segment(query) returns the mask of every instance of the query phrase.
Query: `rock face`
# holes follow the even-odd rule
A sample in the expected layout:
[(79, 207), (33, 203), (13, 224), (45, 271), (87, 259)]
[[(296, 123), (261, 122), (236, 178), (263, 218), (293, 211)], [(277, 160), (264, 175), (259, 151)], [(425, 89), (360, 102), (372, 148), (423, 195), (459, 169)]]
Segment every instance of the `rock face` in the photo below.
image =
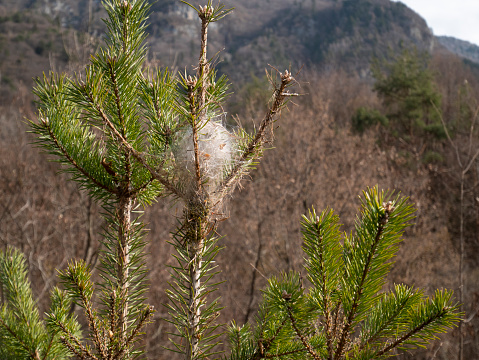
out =
[(64, 27), (70, 27), (79, 30), (86, 29), (89, 22), (90, 14), (93, 15), (97, 13), (102, 9), (101, 0), (2, 0), (2, 6), (7, 14), (11, 14), (18, 12), (32, 11), (37, 13), (45, 15), (55, 20)]
[[(235, 74), (251, 73), (251, 68), (261, 74), (266, 63), (282, 68), (308, 65), (325, 68), (338, 67), (351, 71), (367, 74), (371, 57), (376, 56), (381, 57), (404, 46), (413, 45), (421, 50), (432, 50), (434, 38), (425, 21), (418, 15), (401, 3), (384, 0), (358, 0), (352, 1), (330, 0), (223, 0), (226, 8), (235, 7), (234, 14), (226, 20), (212, 26), (210, 40), (210, 54), (220, 53), (220, 70)], [(176, 0), (160, 0), (153, 3), (150, 19), (150, 56), (165, 66), (176, 66), (183, 68), (195, 63), (198, 50), (196, 46), (199, 29), (199, 22), (193, 9)], [(44, 14), (66, 29), (70, 28), (98, 35), (105, 31), (101, 18), (105, 16), (100, 0), (7, 0), (2, 3), (1, 14), (11, 14), (28, 11)], [(242, 75), (234, 76), (232, 80), (238, 81)]]
[[(265, 63), (281, 67), (308, 65), (325, 68), (338, 67), (361, 73), (368, 73), (370, 61), (373, 56), (381, 57), (402, 47), (414, 46), (421, 50), (432, 51), (434, 44), (434, 36), (423, 19), (403, 4), (386, 0), (335, 1), (331, 0), (305, 1), (288, 1), (284, 0), (266, 1), (246, 0), (240, 1), (224, 0), (226, 7), (235, 7), (234, 14), (226, 21), (219, 23), (218, 27), (213, 29), (210, 43), (213, 54), (220, 50), (220, 69), (231, 74), (249, 72), (254, 68), (262, 72)], [(183, 13), (184, 4), (170, 4), (154, 5), (156, 12), (152, 16), (152, 50), (162, 62), (169, 63), (173, 62), (182, 67), (195, 62), (196, 50), (192, 46), (197, 36), (197, 19), (189, 13)]]
[(453, 53), (463, 58), (473, 62), (479, 65), (479, 46), (478, 46), (467, 41), (460, 40), (453, 37), (443, 36), (436, 37), (438, 42), (448, 50)]

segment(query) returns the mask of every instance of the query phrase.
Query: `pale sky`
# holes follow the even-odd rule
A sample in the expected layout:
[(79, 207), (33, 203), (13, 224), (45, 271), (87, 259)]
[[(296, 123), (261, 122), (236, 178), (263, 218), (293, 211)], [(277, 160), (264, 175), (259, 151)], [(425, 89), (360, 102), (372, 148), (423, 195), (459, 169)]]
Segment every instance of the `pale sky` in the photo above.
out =
[(444, 35), (451, 36), (479, 45), (479, 0), (399, 0), (420, 15), (425, 19), (429, 27), (432, 28), (435, 35)]

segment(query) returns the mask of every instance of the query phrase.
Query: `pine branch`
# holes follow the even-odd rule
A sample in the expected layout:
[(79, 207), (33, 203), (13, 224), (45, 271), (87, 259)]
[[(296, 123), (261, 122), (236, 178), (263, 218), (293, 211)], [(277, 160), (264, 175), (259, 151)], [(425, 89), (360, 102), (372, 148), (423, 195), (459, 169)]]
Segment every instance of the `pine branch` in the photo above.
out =
[(47, 347), (45, 351), (45, 353), (42, 359), (42, 360), (46, 360), (51, 348), (52, 348), (53, 343), (54, 339), (54, 337), (56, 336), (52, 335), (50, 336), (50, 340)]
[(231, 191), (233, 185), (243, 174), (244, 167), (250, 160), (256, 156), (265, 142), (266, 130), (273, 122), (277, 113), (282, 109), (286, 98), (292, 95), (286, 89), (294, 80), (294, 79), (287, 69), (284, 73), (280, 73), (281, 79), (281, 85), (275, 90), (273, 102), (267, 113), (263, 119), (257, 132), (254, 138), (250, 141), (232, 169), (225, 177), (220, 186), (218, 192), (222, 196)]
[[(196, 191), (200, 191), (202, 183), (202, 179), (200, 169), (200, 153), (198, 143), (198, 125), (202, 125), (197, 123), (199, 113), (197, 109), (201, 109), (201, 105), (195, 105), (195, 88), (198, 82), (190, 76), (186, 84), (188, 88), (188, 99), (190, 106), (191, 125), (192, 133), (192, 137), (194, 149), (195, 172), (196, 178)], [(199, 117), (201, 123), (202, 118)]]
[(32, 352), (33, 349), (30, 349), (27, 345), (23, 340), (21, 336), (20, 336), (3, 320), (1, 316), (0, 317), (0, 323), (16, 340), (24, 349), (24, 350), (28, 352), (31, 358), (37, 360), (41, 360), (37, 348), (36, 350)]
[(71, 164), (75, 168), (84, 176), (96, 186), (106, 191), (111, 194), (117, 194), (117, 189), (107, 187), (107, 186), (99, 182), (84, 169), (75, 161), (70, 154), (65, 148), (65, 147), (61, 145), (51, 128), (48, 121), (43, 118), (41, 118), (42, 123), (47, 130), (51, 139), (54, 143), (56, 147), (60, 150), (63, 155)]
[[(261, 342), (261, 344), (264, 350), (263, 352), (267, 352), (268, 351), (270, 347), (279, 335), (282, 330), (286, 324), (288, 319), (288, 317), (285, 317), (281, 324), (278, 327), (272, 337), (267, 340)], [(266, 348), (264, 348), (264, 345), (267, 344)]]
[[(114, 63), (115, 65), (116, 57), (108, 57), (107, 61), (110, 78), (112, 82), (114, 94), (115, 96), (115, 102), (117, 109), (117, 113), (118, 119), (120, 123), (124, 128), (125, 124), (125, 123), (122, 110), (121, 101), (120, 97), (119, 92), (116, 75), (113, 67)], [(123, 139), (125, 136), (124, 130), (122, 134), (122, 135)]]
[(109, 119), (99, 104), (95, 104), (93, 97), (89, 94), (89, 100), (95, 107), (99, 115), (104, 122), (110, 129), (115, 137), (118, 139), (127, 150), (129, 152), (134, 156), (136, 160), (144, 166), (144, 168), (148, 170), (153, 178), (157, 180), (169, 191), (173, 194), (180, 198), (183, 198), (183, 194), (168, 180), (168, 175), (161, 172), (163, 171), (158, 172), (149, 165), (146, 159), (144, 154), (134, 149), (133, 147), (116, 128), (112, 122)]
[(180, 337), (186, 342), (180, 345), (172, 341), (174, 346), (189, 359), (198, 359), (210, 356), (206, 353), (216, 344), (212, 341), (218, 336), (212, 333), (218, 326), (214, 322), (220, 309), (217, 304), (217, 299), (207, 304), (207, 296), (218, 289), (210, 288), (218, 284), (208, 284), (212, 277), (217, 273), (213, 261), (220, 248), (216, 247), (217, 238), (209, 236), (205, 231), (206, 221), (202, 212), (195, 209), (196, 213), (188, 214), (188, 209), (194, 210), (195, 208), (191, 205), (185, 209), (185, 218), (182, 225), (173, 236), (172, 243), (177, 253), (175, 256), (178, 266), (171, 267), (174, 283), (170, 283), (171, 288), (167, 292), (172, 304), (167, 305), (173, 318), (169, 320), (178, 330)]
[[(118, 319), (118, 326), (121, 332), (120, 341), (121, 346), (125, 346), (126, 334), (128, 325), (127, 322), (127, 317), (129, 309), (128, 297), (130, 284), (128, 279), (129, 275), (130, 259), (130, 253), (131, 241), (130, 237), (131, 221), (131, 199), (126, 196), (119, 197), (117, 212), (117, 216), (119, 224), (118, 229), (118, 241), (117, 256), (118, 260), (117, 269), (118, 286), (120, 290), (120, 307)], [(128, 188), (124, 190), (128, 191)]]
[(195, 241), (189, 244), (192, 246), (190, 261), (188, 265), (188, 272), (190, 284), (188, 303), (188, 324), (189, 328), (188, 331), (190, 343), (187, 355), (187, 360), (192, 360), (197, 358), (199, 351), (199, 343), (200, 337), (198, 333), (201, 316), (200, 301), (201, 297), (201, 282), (200, 271), (202, 260), (203, 239), (201, 235), (201, 225), (198, 224), (200, 234), (198, 234), (198, 229), (195, 229), (197, 239), (191, 239)]
[(306, 349), (296, 349), (298, 350), (293, 350), (277, 354), (272, 354), (270, 355), (266, 354), (263, 358), (270, 359), (272, 359), (284, 356), (293, 355), (302, 352), (309, 351)]
[(296, 333), (296, 335), (300, 338), (301, 342), (311, 356), (316, 360), (321, 360), (321, 358), (316, 354), (314, 350), (303, 335), (297, 326), (296, 321), (292, 313), (290, 304), (287, 301), (286, 306), (287, 310), (292, 326)]
[(205, 117), (207, 109), (213, 100), (207, 99), (210, 74), (207, 59), (207, 32), (208, 24), (213, 20), (219, 8), (212, 8), (210, 0), (205, 7), (200, 6), (197, 12), (202, 22), (201, 39), (201, 46), (197, 77), (187, 76), (182, 77), (184, 92), (178, 101), (178, 113), (188, 120), (192, 138), (186, 137), (186, 141), (192, 141), (194, 157), (191, 171), (194, 177), (191, 181), (191, 187), (184, 194), (185, 205), (183, 222), (176, 235), (179, 239), (174, 242), (178, 255), (179, 266), (172, 269), (178, 277), (176, 287), (182, 287), (182, 292), (175, 289), (169, 291), (169, 296), (172, 301), (177, 303), (169, 307), (173, 316), (178, 318), (174, 320), (182, 338), (187, 342), (183, 347), (174, 343), (178, 350), (184, 353), (187, 360), (205, 358), (213, 345), (211, 341), (218, 336), (210, 332), (218, 327), (213, 323), (217, 317), (217, 304), (216, 299), (205, 309), (207, 295), (216, 289), (208, 289), (208, 281), (214, 274), (206, 275), (210, 270), (213, 259), (217, 252), (214, 246), (215, 240), (209, 238), (209, 234), (214, 233), (216, 224), (208, 222), (211, 215), (210, 204), (210, 194), (203, 189), (204, 179), (203, 155), (200, 150), (200, 129), (207, 125), (209, 120)]
[(148, 306), (142, 313), (140, 319), (139, 319), (135, 328), (131, 333), (124, 343), (124, 344), (119, 350), (112, 358), (114, 360), (120, 359), (124, 354), (130, 345), (135, 339), (138, 335), (143, 327), (144, 327), (151, 318), (154, 312), (153, 306)]
[(86, 313), (89, 326), (93, 334), (93, 339), (98, 350), (103, 357), (106, 358), (106, 352), (105, 345), (102, 341), (101, 336), (95, 316), (93, 315), (92, 304), (90, 301), (86, 301), (85, 297), (82, 300), (84, 305), (85, 313)]
[(113, 290), (110, 295), (110, 302), (108, 311), (110, 316), (109, 323), (109, 334), (108, 334), (110, 339), (109, 341), (110, 345), (108, 349), (108, 359), (112, 358), (113, 347), (111, 346), (112, 342), (112, 338), (115, 336), (116, 324), (117, 324), (116, 320), (117, 316), (115, 308), (116, 304), (116, 292), (117, 291)]
[(88, 324), (88, 326), (91, 331), (95, 346), (103, 358), (106, 358), (106, 346), (103, 342), (101, 333), (99, 328), (97, 316), (94, 312), (91, 297), (93, 294), (93, 284), (90, 279), (91, 274), (85, 265), (87, 265), (82, 261), (71, 263), (65, 273), (60, 272), (60, 277), (65, 287), (69, 290), (73, 292), (75, 297), (79, 298), (82, 304)]
[[(58, 321), (57, 320), (57, 324), (68, 337), (71, 340), (69, 341), (64, 337), (60, 338), (63, 344), (69, 348), (73, 353), (82, 359), (85, 359), (85, 355), (92, 359), (97, 360), (99, 360), (95, 355), (91, 353), (89, 349), (82, 344), (77, 337), (72, 334), (69, 330), (62, 322)], [(76, 347), (74, 347), (70, 341), (73, 341), (80, 350), (79, 352)]]
[(384, 211), (384, 214), (380, 215), (378, 221), (378, 225), (374, 239), (368, 252), (367, 258), (363, 266), (361, 278), (355, 289), (354, 296), (350, 310), (343, 328), (335, 355), (335, 359), (339, 359), (342, 355), (346, 344), (347, 337), (348, 337), (359, 305), (359, 301), (363, 295), (364, 287), (367, 277), (371, 270), (371, 263), (376, 252), (378, 245), (382, 238), (384, 230), (384, 226), (388, 223), (390, 214), (394, 209), (389, 202)]
[[(64, 337), (60, 337), (60, 340), (63, 345), (67, 348), (80, 359), (83, 360), (87, 359), (85, 353), (79, 351), (67, 341)], [(89, 358), (95, 360), (100, 360), (94, 356), (90, 356)]]
[[(379, 303), (377, 307), (370, 315), (364, 327), (370, 326), (377, 321), (380, 321), (379, 326), (374, 327), (374, 331), (368, 330), (360, 336), (364, 339), (359, 347), (359, 351), (360, 351), (373, 344), (380, 339), (385, 337), (388, 333), (384, 334), (384, 331), (394, 329), (396, 324), (396, 328), (394, 331), (396, 332), (399, 326), (404, 324), (405, 320), (401, 315), (420, 300), (421, 292), (413, 290), (404, 286), (396, 285), (395, 294), (389, 294)], [(391, 302), (394, 306), (393, 312), (388, 310)]]
[[(436, 333), (444, 332), (460, 320), (459, 306), (451, 303), (452, 292), (438, 290), (432, 300), (422, 298), (422, 292), (402, 285), (397, 285), (393, 294), (381, 295), (381, 286), (390, 268), (390, 260), (398, 249), (397, 245), (404, 229), (412, 218), (413, 209), (407, 204), (406, 199), (397, 197), (394, 201), (381, 202), (391, 194), (380, 192), (375, 188), (366, 192), (362, 205), (362, 216), (356, 224), (356, 235), (345, 238), (343, 247), (336, 220), (330, 213), (322, 212), (320, 219), (313, 213), (303, 221), (304, 250), (308, 256), (306, 260), (306, 268), (312, 288), (305, 298), (298, 274), (285, 275), (282, 281), (272, 278), (260, 306), (260, 315), (255, 339), (259, 338), (257, 348), (253, 348), (254, 342), (245, 340), (248, 331), (237, 334), (242, 337), (235, 347), (231, 359), (251, 359), (278, 358), (287, 354), (291, 356), (303, 350), (313, 359), (382, 359), (388, 357), (388, 352), (396, 347), (423, 346), (430, 340), (434, 339)], [(291, 326), (282, 331), (276, 327), (278, 319), (285, 311)], [(273, 341), (263, 340), (264, 334), (276, 330), (275, 334), (282, 337)], [(331, 354), (328, 342), (328, 330), (335, 353)], [(324, 325), (325, 311), (330, 314), (328, 322), (332, 326)], [(267, 354), (270, 347), (276, 347), (275, 353)], [(358, 334), (353, 343), (350, 338), (353, 334)], [(314, 336), (305, 336), (313, 331)]]
[(389, 345), (385, 347), (374, 355), (378, 356), (377, 357), (381, 356), (386, 353), (395, 348), (406, 341), (410, 338), (419, 333), (429, 325), (445, 316), (448, 312), (447, 308), (442, 310), (442, 311), (436, 314), (426, 321), (413, 329), (399, 338)]
[[(331, 360), (333, 355), (333, 339), (332, 328), (331, 330), (332, 324), (331, 315), (329, 307), (329, 296), (327, 295), (323, 295), (323, 302), (324, 312), (325, 322), (324, 320), (325, 328), (326, 338), (328, 353), (328, 360)], [(327, 294), (325, 287), (323, 287), (323, 294)], [(325, 279), (323, 275), (323, 283), (325, 283)]]
[[(130, 340), (130, 336), (135, 327), (135, 323), (141, 319), (143, 313), (141, 309), (142, 295), (145, 291), (143, 254), (144, 244), (141, 240), (142, 236), (143, 226), (140, 222), (135, 222), (132, 217), (132, 198), (123, 195), (108, 211), (110, 215), (108, 231), (103, 242), (105, 249), (101, 265), (101, 275), (104, 281), (100, 284), (103, 289), (101, 299), (105, 307), (101, 314), (103, 318), (104, 329), (103, 334), (104, 341), (107, 345), (107, 351), (109, 359), (121, 352), (123, 357), (127, 357), (134, 344)], [(135, 333), (135, 337), (139, 334)]]
[(200, 109), (199, 117), (202, 119), (205, 112), (206, 96), (208, 84), (207, 80), (208, 76), (209, 68), (207, 60), (207, 49), (208, 31), (208, 27), (209, 23), (214, 11), (214, 9), (208, 4), (203, 7), (199, 5), (199, 10), (198, 15), (201, 20), (201, 49), (200, 53), (198, 69), (199, 89), (199, 96), (198, 109)]
[(302, 226), (302, 231), (304, 238), (304, 242), (303, 249), (308, 256), (306, 260), (306, 265), (309, 280), (313, 283), (317, 292), (312, 293), (314, 297), (319, 296), (319, 300), (322, 305), (321, 314), (324, 318), (323, 324), (328, 352), (328, 359), (332, 359), (334, 353), (333, 344), (333, 315), (332, 313), (334, 304), (332, 300), (334, 296), (332, 292), (336, 289), (340, 278), (340, 274), (343, 270), (342, 251), (340, 243), (339, 218), (331, 211), (325, 210), (317, 217), (314, 207), (307, 217), (303, 215)]

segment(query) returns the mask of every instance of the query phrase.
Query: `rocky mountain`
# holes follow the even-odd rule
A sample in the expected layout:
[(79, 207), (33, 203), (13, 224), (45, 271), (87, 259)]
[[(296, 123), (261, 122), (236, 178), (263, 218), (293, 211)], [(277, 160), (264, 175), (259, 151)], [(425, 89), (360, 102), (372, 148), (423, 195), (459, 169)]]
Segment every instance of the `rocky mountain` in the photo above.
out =
[(445, 36), (438, 36), (436, 38), (438, 42), (448, 50), (453, 53), (457, 55), (474, 63), (479, 64), (479, 46), (478, 46), (467, 41), (464, 41), (453, 37)]
[[(402, 47), (414, 46), (422, 50), (432, 51), (434, 44), (434, 37), (424, 20), (418, 15), (401, 3), (387, 0), (264, 0), (224, 0), (226, 7), (235, 7), (234, 13), (226, 20), (211, 27), (210, 54), (218, 53), (219, 68), (230, 75), (235, 82), (249, 79), (251, 73), (261, 75), (267, 63), (282, 68), (292, 66), (295, 70), (304, 65), (322, 69), (341, 68), (367, 75), (371, 58), (386, 56)], [(78, 48), (85, 33), (99, 40), (105, 28), (101, 18), (106, 16), (99, 0), (4, 0), (0, 6), (1, 47), (4, 51), (0, 72), (11, 77), (21, 76), (30, 78), (48, 69), (53, 57), (57, 57), (60, 64), (73, 57), (72, 48)], [(164, 66), (186, 68), (196, 62), (197, 52), (198, 21), (192, 9), (176, 0), (161, 0), (153, 3), (150, 18), (150, 57)], [(27, 59), (35, 59), (35, 66), (24, 70), (20, 64)], [(71, 33), (77, 33), (77, 39), (70, 37)], [(10, 65), (18, 64), (17, 71)]]
[[(308, 1), (243, 1), (225, 0), (226, 7), (235, 7), (234, 14), (226, 21), (220, 23), (211, 36), (213, 51), (222, 51), (220, 68), (230, 74), (250, 72), (254, 69), (262, 70), (267, 63), (283, 68), (292, 65), (294, 69), (303, 65), (323, 68), (340, 67), (366, 75), (372, 56), (387, 56), (388, 52), (397, 50), (403, 46), (414, 46), (422, 50), (432, 51), (434, 44), (434, 37), (424, 20), (403, 4), (386, 0), (337, 1), (330, 0)], [(155, 10), (160, 10), (152, 14), (152, 52), (165, 63), (175, 62), (181, 66), (192, 63), (196, 52), (192, 45), (198, 35), (196, 20), (193, 13), (177, 2), (169, 4), (165, 6), (155, 6)]]

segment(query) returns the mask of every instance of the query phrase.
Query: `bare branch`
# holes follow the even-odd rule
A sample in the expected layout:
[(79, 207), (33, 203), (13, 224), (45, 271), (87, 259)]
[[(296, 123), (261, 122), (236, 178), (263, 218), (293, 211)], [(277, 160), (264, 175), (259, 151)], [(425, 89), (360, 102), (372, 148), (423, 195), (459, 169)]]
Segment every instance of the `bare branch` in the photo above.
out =
[(452, 148), (455, 150), (457, 161), (461, 168), (463, 167), (462, 163), (460, 158), (459, 151), (456, 145), (452, 140), (441, 112), (434, 103), (432, 104), (438, 115), (440, 119), (447, 138)]
[(467, 173), (474, 162), (479, 154), (479, 148), (471, 159), (467, 166), (463, 171), (464, 176)]

